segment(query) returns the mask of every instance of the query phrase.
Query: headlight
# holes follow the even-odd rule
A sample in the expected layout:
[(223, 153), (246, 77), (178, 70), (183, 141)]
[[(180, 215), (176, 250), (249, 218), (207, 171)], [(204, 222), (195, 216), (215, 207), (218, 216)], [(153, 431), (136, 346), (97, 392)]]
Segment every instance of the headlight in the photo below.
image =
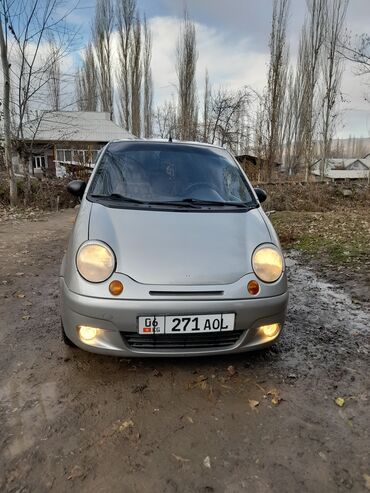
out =
[(87, 242), (81, 246), (77, 254), (76, 263), (78, 271), (82, 277), (91, 282), (102, 282), (109, 278), (115, 269), (115, 257), (113, 252), (106, 244), (95, 242)]
[(272, 245), (263, 245), (257, 248), (254, 252), (252, 258), (252, 266), (255, 273), (262, 281), (269, 283), (276, 281), (281, 275), (283, 271), (283, 258), (281, 253), (278, 248), (271, 244)]

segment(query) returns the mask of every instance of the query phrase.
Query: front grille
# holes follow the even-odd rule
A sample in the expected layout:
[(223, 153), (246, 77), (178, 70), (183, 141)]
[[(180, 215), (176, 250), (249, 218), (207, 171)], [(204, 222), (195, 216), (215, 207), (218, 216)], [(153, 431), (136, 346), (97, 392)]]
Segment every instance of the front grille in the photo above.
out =
[(132, 348), (137, 349), (204, 349), (225, 348), (233, 346), (239, 339), (244, 331), (239, 330), (237, 331), (217, 332), (213, 333), (173, 335), (171, 334), (147, 335), (140, 335), (134, 332), (120, 332), (125, 343)]
[(152, 290), (148, 292), (152, 296), (181, 296), (179, 297), (188, 296), (222, 296), (224, 293), (224, 291), (154, 291)]

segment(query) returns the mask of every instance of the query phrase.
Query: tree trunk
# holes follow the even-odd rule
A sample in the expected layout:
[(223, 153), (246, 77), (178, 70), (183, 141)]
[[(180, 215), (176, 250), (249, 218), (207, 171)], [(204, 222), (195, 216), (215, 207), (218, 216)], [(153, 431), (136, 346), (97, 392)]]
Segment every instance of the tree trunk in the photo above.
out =
[(4, 125), (4, 135), (5, 165), (7, 169), (9, 177), (9, 184), (10, 202), (11, 206), (15, 206), (17, 203), (17, 186), (12, 161), (11, 125), (10, 108), (10, 84), (9, 63), (7, 49), (7, 45), (4, 36), (2, 18), (0, 21), (0, 40), (1, 60), (3, 72), (3, 103)]
[(28, 153), (23, 150), (25, 149), (22, 149), (19, 153), (19, 159), (20, 165), (23, 170), (24, 180), (24, 205), (27, 206), (29, 205), (31, 194), (31, 182), (29, 166), (29, 158)]

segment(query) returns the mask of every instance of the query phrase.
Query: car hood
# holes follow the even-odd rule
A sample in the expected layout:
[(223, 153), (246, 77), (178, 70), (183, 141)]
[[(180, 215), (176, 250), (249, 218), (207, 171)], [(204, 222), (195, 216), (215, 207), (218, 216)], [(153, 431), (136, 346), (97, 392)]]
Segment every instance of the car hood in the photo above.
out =
[(113, 208), (94, 203), (91, 210), (89, 226), (89, 239), (105, 241), (115, 252), (117, 260), (117, 272), (125, 274), (140, 283), (167, 285), (212, 285), (232, 283), (251, 271), (251, 255), (258, 244), (271, 241), (268, 229), (258, 208), (245, 212), (194, 212), (154, 211)]

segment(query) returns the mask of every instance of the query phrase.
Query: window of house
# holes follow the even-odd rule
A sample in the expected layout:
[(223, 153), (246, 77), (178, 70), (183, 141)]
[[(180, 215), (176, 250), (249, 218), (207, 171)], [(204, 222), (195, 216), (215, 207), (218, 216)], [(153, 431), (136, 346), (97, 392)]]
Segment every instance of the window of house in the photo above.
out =
[(68, 163), (72, 163), (73, 161), (73, 151), (70, 149), (57, 149), (57, 161), (63, 163), (67, 162)]
[(75, 156), (75, 161), (76, 161), (80, 164), (85, 164), (85, 151), (83, 150), (78, 150), (74, 152)]
[(37, 155), (39, 156), (33, 156), (33, 165), (34, 169), (41, 169), (46, 167), (46, 163), (45, 156), (41, 155)]
[(88, 166), (92, 166), (96, 161), (99, 151), (100, 150), (92, 149), (57, 149), (56, 153), (57, 161), (61, 163), (65, 163), (78, 164)]

